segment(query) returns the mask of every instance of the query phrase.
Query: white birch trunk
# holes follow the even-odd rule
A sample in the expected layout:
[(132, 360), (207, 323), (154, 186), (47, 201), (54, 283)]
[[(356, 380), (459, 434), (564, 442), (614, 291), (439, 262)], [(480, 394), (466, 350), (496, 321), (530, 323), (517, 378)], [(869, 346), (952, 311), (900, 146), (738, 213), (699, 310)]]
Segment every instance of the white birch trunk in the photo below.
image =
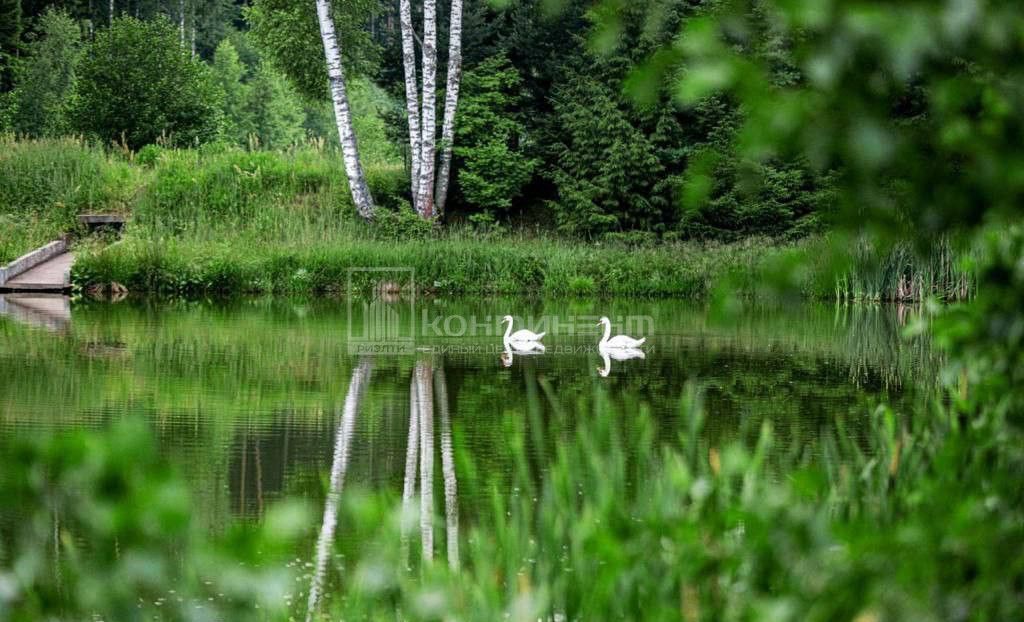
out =
[(179, 19), (180, 41), (183, 48), (185, 44), (185, 0), (179, 0)]
[(425, 563), (432, 561), (433, 557), (433, 392), (431, 384), (431, 373), (429, 365), (417, 362), (414, 372), (416, 385), (417, 409), (419, 413), (420, 443), (420, 519), (422, 554)]
[(323, 587), (323, 582), (328, 559), (332, 546), (337, 520), (337, 509), (345, 479), (358, 409), (370, 377), (372, 367), (368, 360), (363, 360), (353, 371), (336, 436), (329, 488), (319, 536), (317, 541), (314, 571), (310, 587), (306, 621), (310, 622), (314, 618)]
[(410, 159), (411, 193), (414, 210), (420, 212), (419, 197), (421, 146), (420, 110), (416, 66), (416, 58), (411, 5), (410, 0), (401, 0), (400, 7), (400, 20), (405, 78), (406, 104), (410, 141)]
[(108, 25), (112, 25), (112, 22), (114, 18), (114, 13), (115, 9), (114, 0), (110, 0), (109, 5), (108, 21)]
[(401, 558), (406, 565), (407, 569), (412, 569), (409, 557), (409, 534), (406, 523), (411, 511), (416, 485), (417, 463), (419, 459), (419, 433), (418, 424), (420, 416), (418, 407), (417, 382), (416, 376), (414, 373), (410, 381), (410, 410), (409, 429), (407, 441), (407, 451), (402, 500), (402, 519), (400, 540), (401, 550)]
[(455, 122), (462, 71), (461, 49), (462, 45), (462, 22), (463, 0), (452, 0), (451, 7), (449, 51), (446, 96), (441, 139), (442, 151), (440, 167), (437, 181), (435, 206), (437, 215), (441, 216), (444, 212), (448, 191), (454, 136)]
[(446, 379), (443, 367), (439, 367), (435, 374), (435, 394), (440, 412), (441, 424), (441, 450), (445, 500), (446, 534), (447, 555), (449, 567), (453, 570), (458, 570), (460, 566), (459, 551), (459, 527), (457, 481), (455, 470), (454, 457), (449, 411)]
[(436, 130), (436, 44), (437, 40), (436, 23), (436, 0), (424, 0), (424, 34), (422, 48), (423, 76), (422, 87), (422, 129), (419, 198), (419, 214), (426, 219), (433, 218)]
[(316, 6), (327, 66), (331, 95), (338, 127), (344, 162), (354, 204), (358, 213), (366, 219), (373, 219), (374, 206), (359, 159), (358, 148), (348, 101), (340, 48), (335, 32), (329, 0), (316, 0)]

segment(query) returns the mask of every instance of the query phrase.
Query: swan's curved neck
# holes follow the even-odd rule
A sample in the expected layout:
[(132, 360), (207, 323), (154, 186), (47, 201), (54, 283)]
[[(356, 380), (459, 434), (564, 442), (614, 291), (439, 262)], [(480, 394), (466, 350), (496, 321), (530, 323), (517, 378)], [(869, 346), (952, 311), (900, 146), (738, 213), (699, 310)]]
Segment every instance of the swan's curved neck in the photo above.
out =
[(600, 343), (605, 344), (609, 340), (611, 332), (611, 326), (609, 321), (601, 322), (604, 326), (604, 331), (603, 336)]
[(507, 327), (505, 332), (504, 335), (504, 341), (508, 341), (510, 338), (512, 330), (512, 326), (513, 322), (514, 321), (510, 320), (507, 323)]

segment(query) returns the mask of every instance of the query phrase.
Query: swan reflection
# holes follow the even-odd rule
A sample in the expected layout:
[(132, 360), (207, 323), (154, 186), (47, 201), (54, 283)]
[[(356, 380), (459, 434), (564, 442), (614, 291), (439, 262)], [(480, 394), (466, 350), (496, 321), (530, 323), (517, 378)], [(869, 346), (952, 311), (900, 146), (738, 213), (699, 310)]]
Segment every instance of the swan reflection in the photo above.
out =
[(545, 346), (539, 342), (514, 342), (506, 341), (504, 344), (504, 350), (500, 356), (503, 367), (511, 367), (513, 363), (515, 355), (536, 355), (543, 354), (546, 350)]
[(643, 350), (632, 348), (621, 348), (617, 349), (609, 348), (603, 348), (599, 350), (603, 360), (604, 368), (598, 368), (598, 372), (601, 377), (607, 377), (611, 371), (611, 360), (624, 361), (634, 359), (645, 359), (645, 354)]

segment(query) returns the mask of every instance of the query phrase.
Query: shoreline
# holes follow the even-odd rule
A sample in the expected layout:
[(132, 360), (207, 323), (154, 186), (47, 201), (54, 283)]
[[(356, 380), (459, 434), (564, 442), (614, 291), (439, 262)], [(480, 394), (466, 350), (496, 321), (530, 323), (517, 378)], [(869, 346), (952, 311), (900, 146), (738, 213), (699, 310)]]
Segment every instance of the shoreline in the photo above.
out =
[(348, 237), (305, 244), (294, 241), (270, 241), (243, 236), (238, 240), (179, 237), (152, 238), (128, 234), (116, 244), (104, 247), (80, 245), (71, 283), (77, 293), (125, 293), (198, 299), (210, 297), (287, 296), (334, 298), (350, 293), (387, 295), (412, 288), (420, 296), (623, 297), (709, 301), (727, 294), (754, 300), (795, 299), (816, 301), (921, 303), (929, 297), (950, 302), (972, 297), (974, 276), (951, 268), (947, 249), (939, 259), (915, 260), (899, 247), (879, 256), (869, 250), (851, 258), (825, 236), (794, 241), (751, 238), (731, 243), (683, 242), (644, 247), (568, 241), (551, 238), (477, 237), (465, 230), (418, 240), (386, 241)]

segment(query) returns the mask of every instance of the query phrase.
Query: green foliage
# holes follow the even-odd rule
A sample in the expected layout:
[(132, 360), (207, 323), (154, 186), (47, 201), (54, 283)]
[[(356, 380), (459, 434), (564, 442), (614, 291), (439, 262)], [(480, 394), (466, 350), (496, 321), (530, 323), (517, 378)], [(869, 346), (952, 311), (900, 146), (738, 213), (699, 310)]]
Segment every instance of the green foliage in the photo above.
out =
[(22, 13), (20, 0), (0, 0), (0, 94), (10, 90), (13, 85), (16, 61), (21, 44), (20, 40), (22, 31)]
[(153, 168), (157, 163), (166, 150), (165, 148), (155, 144), (150, 144), (140, 149), (135, 156), (135, 162), (144, 167)]
[[(399, 104), (377, 85), (363, 77), (348, 80), (350, 107), (352, 111), (354, 129), (358, 140), (360, 159), (364, 166), (386, 166), (395, 167), (402, 166), (402, 155), (389, 134), (387, 119), (399, 109)], [(332, 107), (324, 105), (325, 121), (324, 133), (317, 135), (328, 137), (332, 148), (337, 142), (337, 124)], [(372, 195), (380, 202), (381, 198), (375, 190)]]
[(251, 87), (243, 82), (246, 70), (233, 43), (228, 38), (218, 45), (214, 55), (211, 69), (214, 80), (223, 93), (223, 118), (222, 135), (231, 143), (241, 145), (245, 144), (252, 129), (252, 122), (247, 113), (246, 106), (250, 96)]
[[(953, 363), (947, 373), (947, 379), (959, 381), (958, 404), (973, 423), (987, 428), (994, 436), (978, 459), (986, 459), (994, 454), (1005, 459), (1000, 452), (1007, 445), (1020, 447), (1020, 436), (1024, 429), (1024, 340), (1022, 312), (1024, 308), (1024, 231), (1018, 223), (1005, 230), (987, 231), (980, 235), (977, 254), (972, 263), (981, 284), (972, 303), (957, 306), (935, 319), (936, 340), (953, 354)], [(1018, 455), (1016, 462), (1002, 462), (999, 467), (1019, 473), (1022, 466)]]
[(87, 619), (93, 617), (124, 620), (155, 617), (176, 619), (221, 618), (258, 620), (285, 614), (284, 592), (291, 588), (292, 574), (284, 565), (284, 555), (309, 523), (302, 507), (282, 507), (270, 513), (262, 527), (235, 526), (216, 538), (206, 535), (193, 519), (190, 495), (183, 481), (157, 453), (148, 430), (136, 423), (120, 423), (102, 434), (80, 432), (33, 440), (5, 439), (0, 450), (6, 475), (0, 484), (8, 508), (17, 508), (17, 517), (5, 513), (0, 528), (6, 546), (1, 553), (5, 588), (0, 597), (0, 606), (8, 619), (21, 620), (60, 618)]
[(258, 67), (251, 81), (247, 86), (250, 88), (246, 111), (251, 119), (253, 129), (252, 134), (258, 138), (259, 145), (271, 149), (282, 149), (301, 143), (305, 137), (304, 123), (305, 115), (301, 102), (288, 82), (265, 62)]
[(455, 137), (456, 181), (463, 200), (471, 211), (506, 212), (519, 200), (524, 188), (532, 177), (537, 161), (528, 156), (522, 143), (525, 135), (525, 127), (518, 117), (522, 98), (522, 81), (517, 71), (505, 56), (496, 56), (483, 61), (480, 65), (464, 75)]
[(562, 141), (552, 146), (556, 163), (550, 174), (558, 189), (558, 200), (549, 204), (555, 213), (559, 229), (566, 232), (587, 235), (620, 229), (653, 227), (663, 222), (666, 202), (652, 191), (652, 185), (665, 174), (652, 143), (632, 122), (622, 109), (614, 92), (607, 86), (587, 75), (576, 73), (554, 92), (554, 114), (563, 133)]
[(165, 18), (146, 22), (126, 17), (117, 19), (110, 28), (97, 33), (80, 66), (73, 116), (76, 129), (110, 143), (124, 142), (132, 150), (161, 140), (174, 145), (198, 144), (216, 138), (220, 130), (222, 98), (205, 64), (191, 56), (180, 44), (178, 31)]
[(435, 224), (419, 216), (409, 205), (405, 204), (396, 210), (378, 208), (371, 225), (374, 236), (380, 239), (396, 242), (423, 240), (430, 238)]
[(83, 49), (79, 24), (65, 13), (51, 10), (44, 14), (39, 20), (37, 37), (26, 45), (28, 56), (22, 63), (16, 88), (11, 97), (14, 109), (11, 127), (18, 133), (34, 137), (63, 135), (69, 131), (68, 110), (75, 83), (76, 68)]
[[(288, 0), (256, 0), (243, 11), (252, 37), (263, 56), (290, 81), (301, 95), (312, 100), (323, 100), (327, 98), (326, 62), (314, 3)], [(377, 49), (364, 26), (377, 4), (372, 0), (347, 0), (333, 3), (333, 16), (347, 71), (355, 75), (369, 75), (377, 63)]]
[[(662, 74), (672, 80), (678, 100), (688, 106), (722, 90), (739, 100), (745, 113), (738, 129), (738, 147), (744, 156), (762, 163), (776, 157), (803, 158), (818, 171), (841, 170), (839, 203), (846, 223), (855, 226), (867, 219), (875, 230), (927, 239), (962, 226), (975, 226), (989, 215), (1014, 216), (1024, 184), (1005, 164), (1015, 153), (1024, 129), (1020, 116), (1010, 112), (1021, 107), (1020, 93), (1003, 78), (1021, 73), (1015, 36), (1022, 20), (1012, 3), (1001, 2), (987, 7), (960, 11), (952, 6), (905, 4), (890, 12), (874, 1), (857, 10), (838, 3), (818, 8), (807, 2), (768, 3), (724, 2), (720, 16), (707, 16), (686, 25), (680, 40), (688, 42), (668, 52), (673, 62), (658, 62)], [(788, 42), (790, 65), (800, 74), (801, 80), (779, 80), (774, 60), (757, 52), (757, 35), (766, 23), (773, 39)], [(686, 67), (679, 80), (674, 79), (679, 67)], [(849, 46), (835, 46), (835, 41), (849, 41)]]
[(289, 147), (302, 141), (305, 136), (303, 125), (305, 117), (300, 100), (283, 78), (267, 65), (254, 58), (255, 65), (251, 71), (242, 63), (238, 52), (230, 39), (225, 39), (217, 49), (212, 67), (215, 80), (225, 94), (223, 111), (224, 125), (223, 135), (230, 142), (239, 146), (250, 146), (255, 139), (257, 145), (272, 149)]
[[(642, 403), (630, 402), (617, 409), (604, 389), (585, 391), (572, 401), (559, 397), (548, 380), (527, 378), (527, 387), (543, 405), (530, 406), (531, 426), (550, 416), (554, 430), (570, 430), (548, 439), (542, 434), (513, 440), (515, 493), (506, 492), (510, 486), (479, 478), (471, 460), (461, 470), (460, 489), (492, 490), (490, 508), (478, 515), (460, 546), (460, 566), (420, 561), (413, 572), (399, 547), (404, 522), (390, 502), (349, 494), (342, 520), (359, 536), (357, 546), (339, 546), (355, 576), (374, 579), (343, 582), (331, 616), (339, 619), (384, 618), (397, 607), (404, 619), (430, 620), (441, 612), (459, 619), (495, 619), (512, 610), (521, 619), (738, 619), (813, 620), (898, 619), (941, 620), (959, 615), (976, 620), (1015, 618), (1020, 612), (1017, 584), (1024, 570), (1014, 553), (1022, 541), (1020, 490), (1009, 473), (993, 478), (982, 463), (953, 468), (985, 434), (958, 427), (949, 416), (921, 419), (900, 430), (893, 412), (883, 407), (870, 414), (871, 431), (859, 444), (844, 434), (843, 424), (825, 440), (820, 466), (808, 465), (798, 453), (777, 459), (781, 435), (770, 422), (743, 430), (754, 442), (713, 443), (699, 393), (690, 389), (680, 402), (678, 439), (662, 444), (655, 440), (657, 426)], [(527, 458), (557, 444), (556, 460), (538, 466)], [(836, 457), (844, 450), (860, 457), (841, 467)], [(625, 411), (639, 423), (621, 426)], [(1019, 447), (1006, 453), (1019, 465)]]
[(196, 32), (196, 51), (202, 59), (211, 59), (215, 55), (216, 49), (222, 41), (236, 31), (237, 24), (241, 22), (241, 6), (233, 0), (187, 0), (187, 9), (192, 11), (192, 22)]

